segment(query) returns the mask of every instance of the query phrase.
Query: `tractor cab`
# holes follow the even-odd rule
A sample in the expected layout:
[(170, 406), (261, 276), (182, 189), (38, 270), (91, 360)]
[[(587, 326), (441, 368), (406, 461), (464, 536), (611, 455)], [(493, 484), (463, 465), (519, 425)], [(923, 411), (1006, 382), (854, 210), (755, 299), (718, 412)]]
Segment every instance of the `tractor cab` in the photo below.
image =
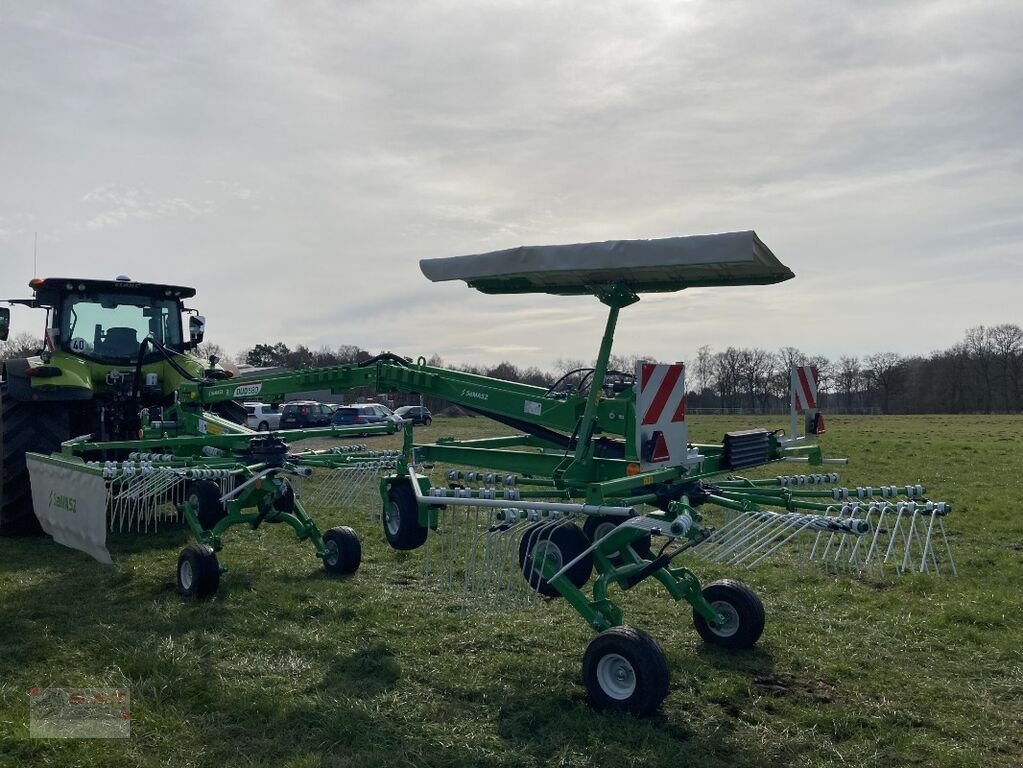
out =
[[(12, 402), (68, 404), (73, 429), (106, 439), (135, 433), (141, 408), (163, 407), (173, 402), (175, 392), (183, 382), (222, 377), (227, 374), (213, 363), (206, 364), (188, 353), (203, 341), (204, 319), (182, 303), (196, 294), (193, 288), (164, 284), (140, 283), (122, 275), (113, 280), (69, 278), (35, 278), (28, 284), (34, 291), (33, 298), (9, 300), (5, 303), (47, 310), (44, 339), (38, 355), (3, 361), (3, 399)], [(9, 319), (9, 309), (0, 310), (0, 335), (5, 335)], [(188, 314), (188, 337), (184, 335), (182, 318)]]
[(48, 316), (44, 345), (52, 354), (59, 351), (102, 365), (136, 365), (141, 351), (143, 362), (161, 359), (164, 354), (159, 348), (180, 353), (194, 348), (202, 341), (204, 330), (203, 317), (191, 315), (189, 339), (184, 338), (182, 327), (183, 300), (195, 296), (195, 289), (179, 286), (137, 283), (122, 275), (113, 281), (58, 278), (34, 279), (29, 283), (36, 293), (34, 299), (17, 302), (47, 310)]

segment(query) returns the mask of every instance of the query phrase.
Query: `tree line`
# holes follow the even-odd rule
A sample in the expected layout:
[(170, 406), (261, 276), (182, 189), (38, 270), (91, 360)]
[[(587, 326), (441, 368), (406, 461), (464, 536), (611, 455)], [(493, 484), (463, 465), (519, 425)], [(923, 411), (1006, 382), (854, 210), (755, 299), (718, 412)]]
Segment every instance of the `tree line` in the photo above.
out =
[[(859, 357), (844, 355), (836, 359), (806, 353), (792, 346), (774, 350), (733, 346), (718, 352), (704, 345), (687, 364), (688, 405), (692, 408), (743, 409), (758, 412), (788, 408), (789, 372), (792, 365), (816, 365), (820, 374), (819, 394), (822, 407), (833, 411), (895, 413), (1017, 413), (1023, 410), (1023, 329), (1014, 323), (968, 328), (960, 342), (925, 356), (880, 352)], [(313, 350), (301, 344), (292, 349), (282, 342), (260, 343), (233, 358), (214, 342), (202, 345), (198, 351), (204, 358), (213, 354), (229, 367), (237, 360), (255, 367), (295, 369), (357, 363), (371, 359), (374, 354), (355, 345), (345, 344)], [(593, 365), (580, 359), (558, 358), (548, 371), (535, 366), (521, 368), (506, 360), (494, 365), (447, 365), (454, 369), (500, 379), (548, 387), (573, 371)], [(36, 354), (40, 348), (39, 339), (23, 332), (0, 344), (0, 360)], [(609, 368), (631, 373), (638, 359), (657, 361), (652, 356), (612, 355)], [(444, 361), (434, 354), (427, 364), (444, 368)]]
[[(879, 352), (861, 356), (843, 355), (835, 359), (789, 347), (773, 350), (732, 346), (716, 352), (711, 346), (702, 346), (686, 368), (689, 408), (742, 409), (755, 412), (788, 409), (790, 369), (794, 365), (814, 365), (818, 368), (820, 407), (834, 411), (882, 413), (1017, 413), (1023, 410), (1023, 327), (1006, 324), (968, 328), (961, 340), (949, 348), (925, 355), (903, 355), (893, 352)], [(314, 351), (300, 345), (293, 351), (282, 343), (258, 345), (240, 356), (250, 365), (292, 368), (360, 362), (373, 356), (353, 344)], [(593, 365), (580, 359), (558, 358), (549, 371), (533, 366), (521, 368), (505, 360), (496, 365), (455, 365), (447, 367), (491, 377), (548, 387), (570, 371)], [(657, 361), (653, 356), (613, 355), (608, 368), (631, 373), (638, 359)], [(435, 354), (427, 363), (441, 368), (445, 362)]]

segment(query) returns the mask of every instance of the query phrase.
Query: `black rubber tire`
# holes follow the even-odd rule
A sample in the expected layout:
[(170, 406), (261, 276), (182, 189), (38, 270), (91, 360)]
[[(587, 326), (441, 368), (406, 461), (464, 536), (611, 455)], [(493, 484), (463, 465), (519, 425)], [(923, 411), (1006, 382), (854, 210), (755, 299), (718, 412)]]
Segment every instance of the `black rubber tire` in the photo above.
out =
[(582, 677), (592, 707), (599, 710), (609, 710), (641, 715), (649, 714), (658, 708), (669, 691), (670, 673), (665, 655), (655, 639), (643, 631), (627, 626), (617, 626), (600, 633), (588, 646), (583, 659)]
[(423, 421), (423, 425), (427, 427), (429, 427), (432, 423), (432, 418), (430, 417), (426, 417)]
[[(587, 516), (583, 526), (583, 530), (591, 544), (609, 532), (608, 526), (614, 527), (624, 521), (624, 518), (597, 516)], [(654, 559), (654, 554), (651, 547), (651, 535), (648, 533), (633, 543), (632, 547), (636, 554), (645, 559), (650, 560)], [(618, 566), (622, 563), (621, 555), (615, 554), (608, 558), (613, 565)]]
[(273, 501), (273, 508), (279, 512), (290, 513), (294, 511), (295, 505), (295, 493), (290, 483), (284, 480), (285, 489), (281, 496)]
[(212, 530), (218, 522), (226, 516), (226, 510), (220, 499), (222, 494), (219, 486), (214, 482), (207, 480), (197, 480), (189, 483), (187, 493), (188, 500), (195, 506), (196, 515), (200, 524), (204, 530)]
[(414, 490), (409, 482), (402, 482), (390, 486), (388, 493), (388, 506), (383, 513), (383, 527), (386, 540), (393, 549), (404, 551), (413, 550), (425, 544), (428, 534), (428, 528), (420, 525), (418, 506)]
[(33, 511), (29, 477), (25, 459), (25, 452), (50, 453), (59, 450), (60, 444), (71, 437), (69, 404), (62, 402), (22, 402), (8, 398), (7, 386), (4, 382), (0, 387), (0, 495), (0, 535), (38, 535), (43, 532)]
[(347, 526), (338, 526), (327, 531), (323, 536), (324, 544), (332, 553), (323, 560), (325, 570), (330, 574), (346, 575), (355, 573), (358, 569), (361, 562), (361, 542), (353, 529)]
[(693, 619), (697, 631), (705, 642), (727, 649), (746, 649), (752, 647), (761, 636), (765, 626), (765, 612), (763, 604), (755, 592), (742, 582), (730, 579), (722, 579), (705, 586), (702, 591), (703, 597), (718, 611), (725, 610), (730, 620), (722, 629), (714, 629), (694, 608)]
[(261, 421), (257, 427), (257, 431), (262, 432), (269, 432), (270, 430), (269, 423), (265, 421)]
[[(581, 529), (574, 524), (552, 523), (537, 523), (528, 527), (523, 534), (519, 547), (520, 570), (532, 589), (547, 597), (558, 597), (562, 594), (543, 577), (533, 562), (534, 552), (540, 547), (549, 552), (559, 561), (558, 569), (573, 560), (588, 548), (591, 542)], [(569, 569), (565, 574), (570, 582), (578, 588), (584, 586), (590, 578), (593, 568), (593, 558), (591, 552)]]
[(179, 593), (185, 597), (205, 598), (215, 594), (219, 587), (221, 570), (215, 553), (211, 546), (203, 544), (193, 544), (183, 549), (179, 557), (177, 572), (177, 585)]

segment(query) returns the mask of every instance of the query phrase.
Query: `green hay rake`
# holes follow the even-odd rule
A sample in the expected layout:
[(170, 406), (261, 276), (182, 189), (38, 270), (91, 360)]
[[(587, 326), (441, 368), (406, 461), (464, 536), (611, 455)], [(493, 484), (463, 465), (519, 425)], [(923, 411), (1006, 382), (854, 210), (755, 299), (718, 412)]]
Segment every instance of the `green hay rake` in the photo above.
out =
[[(93, 443), (81, 439), (67, 442), (59, 455), (27, 454), (35, 507), (48, 532), (59, 542), (87, 552), (102, 562), (112, 562), (105, 543), (107, 532), (155, 530), (161, 521), (184, 521), (195, 541), (178, 556), (177, 581), (179, 592), (186, 597), (208, 597), (218, 590), (223, 569), (218, 559), (228, 530), (239, 525), (257, 529), (264, 523), (290, 525), (298, 541), (308, 541), (330, 575), (354, 574), (361, 561), (361, 544), (354, 530), (340, 525), (321, 533), (294, 487), (318, 470), (323, 478), (313, 498), (330, 498), (340, 505), (339, 488), (348, 496), (360, 488), (375, 486), (382, 473), (396, 468), (399, 452), (370, 450), (364, 445), (344, 445), (328, 449), (295, 451), (290, 444), (314, 437), (341, 437), (394, 432), (394, 425), (280, 431), (272, 434), (256, 433), (206, 413), (202, 417), (204, 434), (193, 436), (144, 436), (164, 430), (164, 423), (146, 425), (142, 440)], [(122, 461), (90, 457), (124, 454)]]
[[(140, 440), (93, 442), (79, 438), (65, 443), (60, 454), (30, 456), (34, 501), (57, 539), (102, 557), (106, 527), (155, 527), (168, 503), (183, 517), (197, 542), (179, 557), (178, 582), (182, 593), (200, 596), (216, 591), (223, 534), (231, 526), (283, 522), (311, 544), (329, 572), (353, 573), (361, 557), (358, 538), (344, 526), (320, 534), (296, 492), (314, 471), (321, 477), (306, 490), (313, 503), (332, 507), (361, 503), (371, 483), (379, 489), (381, 527), (390, 546), (404, 551), (422, 548), (427, 583), (456, 593), (466, 606), (503, 608), (541, 598), (563, 597), (597, 634), (583, 657), (583, 677), (593, 706), (642, 714), (657, 708), (669, 689), (666, 656), (651, 635), (626, 625), (619, 598), (649, 578), (692, 608), (695, 629), (706, 642), (735, 651), (753, 646), (765, 628), (765, 608), (750, 587), (730, 578), (703, 585), (679, 556), (748, 569), (780, 555), (859, 573), (956, 573), (944, 525), (951, 505), (932, 501), (920, 485), (843, 488), (834, 472), (751, 479), (750, 470), (795, 461), (816, 468), (845, 461), (825, 458), (811, 436), (822, 428), (811, 369), (793, 370), (792, 425), (788, 435), (761, 429), (727, 433), (719, 444), (690, 443), (685, 420), (684, 366), (640, 362), (632, 372), (608, 369), (618, 314), (648, 292), (673, 292), (696, 286), (767, 285), (794, 277), (752, 231), (705, 236), (527, 248), (420, 263), (430, 280), (461, 280), (481, 292), (595, 296), (609, 311), (594, 368), (547, 389), (444, 369), (386, 354), (363, 363), (268, 376), (252, 382), (185, 381), (176, 388), (174, 404), (144, 418)], [(341, 437), (385, 428), (302, 430), (258, 435), (212, 413), (232, 400), (326, 389), (339, 393), (366, 386), (436, 396), (519, 430), (513, 436), (416, 444), (406, 423), (402, 451), (378, 452), (361, 447), (295, 452), (288, 442), (326, 435)], [(99, 529), (61, 531), (59, 521), (84, 498)], [(807, 434), (797, 435), (798, 412), (807, 413)], [(430, 478), (440, 465), (449, 467), (440, 486)]]
[[(618, 313), (646, 291), (673, 291), (692, 286), (767, 284), (793, 276), (752, 232), (702, 237), (535, 248), (423, 262), (423, 271), (433, 280), (459, 279), (486, 293), (593, 294), (610, 309), (598, 357), (583, 389), (543, 391), (495, 381), (468, 381), (454, 400), (527, 432), (522, 436), (413, 446), (413, 459), (381, 483), (385, 535), (393, 547), (407, 551), (427, 544), (423, 567), (429, 584), (455, 592), (466, 606), (502, 609), (540, 597), (565, 599), (597, 634), (583, 657), (583, 678), (594, 706), (643, 714), (657, 707), (669, 689), (665, 654), (651, 636), (626, 624), (617, 596), (652, 578), (675, 600), (690, 603), (696, 630), (706, 642), (735, 651), (753, 646), (765, 628), (765, 610), (756, 593), (730, 578), (702, 586), (692, 570), (674, 563), (679, 556), (751, 568), (795, 545), (806, 547), (805, 559), (858, 573), (956, 572), (943, 522), (951, 506), (930, 501), (921, 486), (843, 489), (835, 472), (751, 480), (737, 473), (782, 461), (819, 466), (846, 461), (826, 458), (809, 436), (823, 427), (816, 409), (815, 374), (808, 370), (793, 371), (792, 426), (789, 436), (758, 430), (728, 433), (720, 444), (692, 444), (686, 439), (683, 366), (640, 363), (632, 374), (607, 370)], [(438, 488), (423, 471), (434, 464), (454, 465)], [(797, 435), (797, 412), (807, 412), (808, 434)], [(421, 362), (405, 374), (411, 380), (428, 371)], [(552, 412), (567, 414), (560, 423), (539, 421)], [(442, 387), (423, 381), (417, 389), (435, 394)]]

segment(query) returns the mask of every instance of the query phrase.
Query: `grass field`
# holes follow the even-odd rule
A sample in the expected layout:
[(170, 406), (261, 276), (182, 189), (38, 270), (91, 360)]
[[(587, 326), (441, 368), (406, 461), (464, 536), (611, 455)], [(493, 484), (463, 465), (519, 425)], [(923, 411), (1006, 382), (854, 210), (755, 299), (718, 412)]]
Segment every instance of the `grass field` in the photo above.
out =
[[(346, 522), (360, 531), (365, 556), (359, 573), (348, 579), (327, 579), (308, 545), (298, 545), (282, 526), (231, 533), (222, 561), (230, 568), (215, 599), (199, 603), (183, 601), (174, 590), (174, 564), (187, 538), (182, 527), (168, 525), (155, 535), (112, 538), (113, 568), (44, 540), (0, 540), (0, 766), (470, 766), (823, 766), (1015, 766), (1023, 765), (1023, 522), (1018, 502), (1023, 493), (1023, 417), (828, 417), (825, 452), (853, 460), (842, 472), (844, 485), (925, 482), (934, 497), (956, 505), (948, 521), (960, 578), (902, 577), (862, 580), (777, 563), (744, 573), (692, 563), (701, 580), (736, 575), (759, 591), (769, 618), (763, 640), (753, 650), (730, 654), (701, 644), (688, 611), (647, 582), (621, 598), (627, 620), (658, 638), (672, 667), (672, 687), (659, 715), (643, 719), (590, 711), (579, 677), (582, 653), (593, 634), (561, 600), (509, 613), (464, 615), (445, 597), (416, 589), (422, 569), (420, 554), (391, 552), (365, 511), (342, 513), (313, 509), (321, 528)], [(131, 693), (132, 737), (120, 740), (41, 740), (28, 738), (28, 689), (47, 686), (118, 687)], [(745, 426), (784, 426), (747, 418), (699, 417), (690, 422), (691, 440), (719, 440), (725, 430)], [(484, 419), (438, 420), (420, 438), (495, 433)]]

